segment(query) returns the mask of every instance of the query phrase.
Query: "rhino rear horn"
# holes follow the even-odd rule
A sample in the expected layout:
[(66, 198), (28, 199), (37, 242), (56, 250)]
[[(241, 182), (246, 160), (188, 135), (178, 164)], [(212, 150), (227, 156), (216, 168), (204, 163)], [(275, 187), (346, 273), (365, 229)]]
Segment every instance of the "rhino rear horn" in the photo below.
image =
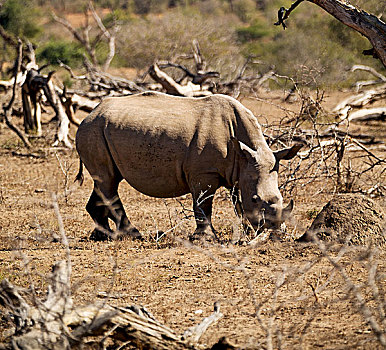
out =
[(231, 140), (234, 147), (236, 151), (240, 156), (244, 157), (250, 162), (256, 162), (256, 154), (257, 152), (242, 142), (233, 137), (231, 137)]
[(289, 148), (287, 148), (277, 151), (273, 152), (275, 157), (277, 161), (280, 161), (281, 159), (288, 160), (292, 159), (298, 152), (303, 146), (303, 144), (300, 144), (298, 143)]

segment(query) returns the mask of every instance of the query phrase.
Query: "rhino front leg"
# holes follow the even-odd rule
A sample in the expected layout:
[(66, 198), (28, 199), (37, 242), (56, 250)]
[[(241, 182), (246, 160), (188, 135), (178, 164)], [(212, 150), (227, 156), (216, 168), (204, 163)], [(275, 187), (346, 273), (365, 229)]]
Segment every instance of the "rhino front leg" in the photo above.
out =
[(240, 196), (240, 192), (238, 188), (237, 187), (233, 187), (231, 191), (231, 199), (236, 213), (239, 218), (240, 218), (243, 229), (244, 234), (248, 234), (251, 230), (249, 222), (245, 216), (244, 213)]
[(193, 207), (196, 223), (196, 229), (194, 233), (190, 238), (192, 241), (203, 238), (207, 239), (212, 240), (213, 238), (217, 240), (217, 237), (211, 221), (213, 200), (215, 192), (217, 189), (217, 184), (212, 184), (211, 186), (207, 186), (205, 190), (197, 190), (198, 186), (192, 191), (193, 197)]
[(211, 240), (212, 238), (217, 238), (213, 227), (211, 221), (212, 209), (213, 199), (213, 195), (209, 196), (195, 198), (193, 197), (194, 202), (193, 206), (196, 223), (196, 229), (194, 233), (189, 239), (193, 241), (195, 240), (199, 240), (203, 238)]

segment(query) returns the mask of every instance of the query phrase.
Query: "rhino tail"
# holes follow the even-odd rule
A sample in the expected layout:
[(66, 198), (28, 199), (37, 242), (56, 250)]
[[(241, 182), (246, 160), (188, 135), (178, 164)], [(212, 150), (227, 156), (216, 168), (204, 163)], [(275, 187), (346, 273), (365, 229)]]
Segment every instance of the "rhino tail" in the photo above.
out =
[(78, 174), (77, 174), (74, 182), (79, 182), (80, 187), (82, 185), (84, 180), (83, 169), (83, 163), (81, 159), (80, 160), (79, 169)]

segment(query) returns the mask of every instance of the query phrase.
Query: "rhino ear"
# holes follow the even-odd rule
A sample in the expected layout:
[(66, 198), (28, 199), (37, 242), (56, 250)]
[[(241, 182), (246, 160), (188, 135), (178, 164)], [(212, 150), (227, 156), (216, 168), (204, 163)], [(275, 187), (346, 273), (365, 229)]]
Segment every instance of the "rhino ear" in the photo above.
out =
[(293, 147), (283, 149), (278, 151), (275, 151), (273, 152), (277, 162), (281, 160), (281, 159), (288, 160), (292, 159), (298, 152), (303, 146), (303, 144), (296, 144), (292, 146)]
[(231, 140), (234, 147), (237, 153), (242, 157), (247, 159), (249, 161), (247, 162), (255, 163), (256, 161), (256, 156), (257, 152), (246, 145), (242, 142), (233, 137), (231, 137)]

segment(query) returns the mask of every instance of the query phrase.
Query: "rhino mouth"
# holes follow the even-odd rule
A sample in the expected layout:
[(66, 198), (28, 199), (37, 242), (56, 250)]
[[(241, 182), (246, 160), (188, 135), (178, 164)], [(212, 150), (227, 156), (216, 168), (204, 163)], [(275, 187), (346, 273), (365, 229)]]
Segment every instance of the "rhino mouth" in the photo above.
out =
[(272, 221), (264, 219), (260, 219), (257, 224), (252, 224), (251, 222), (251, 225), (254, 231), (254, 235), (257, 236), (261, 234), (265, 231), (268, 230), (279, 233), (279, 232), (284, 233), (286, 232), (286, 226), (284, 222), (285, 221), (278, 220)]
[(286, 227), (284, 221), (290, 218), (293, 207), (293, 200), (291, 200), (289, 204), (284, 208), (280, 212), (280, 216), (277, 211), (271, 213), (267, 213), (267, 211), (263, 210), (254, 218), (248, 218), (250, 223), (257, 235), (265, 230), (264, 229), (282, 230)]
[(264, 216), (264, 212), (262, 212), (258, 217), (253, 219), (249, 218), (248, 219), (250, 224), (254, 231), (256, 235), (261, 233), (266, 229), (274, 228), (274, 227), (278, 225), (273, 221), (269, 220)]

